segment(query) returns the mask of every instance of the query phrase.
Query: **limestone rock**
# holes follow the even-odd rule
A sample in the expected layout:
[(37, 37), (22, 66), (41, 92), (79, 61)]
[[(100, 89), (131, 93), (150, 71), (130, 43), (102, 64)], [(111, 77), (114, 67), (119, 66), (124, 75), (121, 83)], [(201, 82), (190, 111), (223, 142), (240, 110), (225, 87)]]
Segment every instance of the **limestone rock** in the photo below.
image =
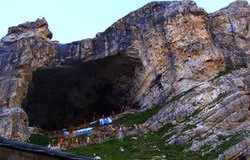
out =
[(228, 66), (233, 67), (244, 67), (248, 66), (248, 62), (243, 59), (248, 59), (249, 57), (250, 44), (249, 39), (250, 39), (249, 22), (250, 19), (249, 14), (250, 14), (249, 5), (246, 1), (234, 1), (229, 6), (209, 15), (211, 22), (211, 34), (213, 35), (213, 39), (216, 41), (218, 46), (222, 49), (224, 54), (225, 60)]
[(1, 126), (0, 131), (0, 135), (5, 137), (17, 140), (26, 140), (29, 138), (30, 134), (28, 130), (28, 119), (27, 115), (24, 110), (19, 107), (15, 107), (8, 109), (3, 109), (5, 110), (1, 113), (0, 114), (0, 122)]
[(6, 36), (1, 39), (1, 42), (6, 43), (10, 43), (14, 42), (23, 38), (35, 37), (39, 37), (43, 38), (47, 40), (52, 39), (52, 34), (48, 28), (48, 24), (44, 17), (43, 19), (38, 19), (34, 22), (28, 22), (18, 25), (19, 26), (10, 27)]
[[(202, 147), (209, 146), (213, 149), (221, 145), (224, 141), (218, 140), (218, 137), (243, 136), (248, 137), (250, 135), (245, 133), (249, 133), (249, 122), (250, 118), (249, 101), (249, 82), (250, 80), (249, 69), (243, 69), (235, 71), (230, 74), (221, 77), (212, 81), (206, 82), (201, 84), (191, 92), (184, 96), (179, 100), (169, 104), (160, 110), (158, 114), (149, 119), (146, 123), (149, 124), (152, 130), (157, 130), (166, 124), (178, 120), (174, 130), (177, 132), (176, 136), (170, 138), (165, 142), (170, 144), (174, 143), (179, 139), (188, 136), (188, 138), (185, 138), (185, 142), (189, 142), (192, 138), (192, 144), (189, 150), (196, 151), (201, 150)], [(240, 154), (241, 151), (236, 150), (235, 152), (233, 148), (230, 151)], [(233, 154), (228, 155), (229, 151), (224, 154), (230, 157), (230, 155), (233, 156)], [(180, 121), (181, 117), (185, 120)]]
[[(153, 2), (148, 4), (122, 18), (94, 38), (63, 44), (47, 41), (52, 35), (48, 28), (47, 22), (43, 19), (35, 22), (27, 23), (9, 29), (9, 33), (2, 40), (0, 44), (0, 96), (6, 119), (11, 119), (12, 113), (8, 118), (6, 110), (12, 110), (17, 106), (22, 106), (27, 113), (32, 124), (47, 128), (62, 127), (58, 122), (66, 126), (73, 121), (81, 121), (84, 116), (90, 116), (96, 110), (102, 112), (113, 109), (117, 111), (121, 105), (127, 104), (145, 110), (152, 108), (170, 101), (155, 115), (146, 121), (152, 130), (156, 130), (168, 123), (175, 124), (173, 131), (178, 133), (165, 141), (172, 144), (180, 139), (193, 144), (186, 150), (198, 150), (208, 144), (214, 149), (225, 141), (220, 139), (221, 136), (230, 137), (245, 130), (249, 131), (249, 106), (250, 72), (249, 68), (250, 42), (249, 30), (250, 22), (250, 7), (246, 1), (235, 1), (228, 6), (214, 13), (208, 14), (194, 2), (189, 1)], [(10, 130), (2, 120), (1, 136), (13, 138), (11, 128)], [(13, 127), (16, 122), (10, 122)], [(21, 135), (19, 139), (26, 140)]]
[(235, 146), (231, 147), (223, 153), (221, 154), (220, 155), (218, 159), (221, 160), (234, 158), (238, 157), (243, 159), (246, 158), (244, 159), (249, 159), (250, 157), (250, 138), (248, 137), (246, 137), (246, 138), (237, 144)]

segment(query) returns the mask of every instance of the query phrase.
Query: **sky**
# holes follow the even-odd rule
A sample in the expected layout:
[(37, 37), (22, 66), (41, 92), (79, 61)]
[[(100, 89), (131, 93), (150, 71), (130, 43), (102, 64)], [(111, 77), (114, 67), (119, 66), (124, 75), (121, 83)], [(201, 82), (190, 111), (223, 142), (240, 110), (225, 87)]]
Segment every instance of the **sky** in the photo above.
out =
[[(45, 17), (49, 25), (49, 29), (53, 34), (52, 40), (57, 40), (61, 43), (66, 43), (84, 39), (89, 38), (93, 38), (98, 32), (102, 32), (118, 20), (126, 15), (131, 12), (145, 5), (152, 0), (0, 0), (0, 18), (1, 22), (0, 27), (0, 39), (6, 35), (9, 27), (14, 26), (29, 21), (34, 21), (38, 18)], [(211, 13), (225, 7), (229, 4), (235, 0), (194, 0), (198, 6), (203, 8), (209, 13)], [(250, 0), (247, 0), (249, 4)]]

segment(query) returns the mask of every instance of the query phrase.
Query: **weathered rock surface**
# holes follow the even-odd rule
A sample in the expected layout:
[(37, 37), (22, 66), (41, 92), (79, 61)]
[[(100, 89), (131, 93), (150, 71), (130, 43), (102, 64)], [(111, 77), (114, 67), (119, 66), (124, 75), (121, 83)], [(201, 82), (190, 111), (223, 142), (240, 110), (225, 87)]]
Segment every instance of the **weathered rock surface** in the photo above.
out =
[[(94, 39), (87, 39), (66, 44), (60, 44), (48, 41), (52, 36), (45, 19), (40, 19), (35, 22), (26, 23), (10, 29), (7, 35), (2, 39), (0, 50), (0, 95), (5, 114), (6, 110), (19, 106), (28, 113), (31, 124), (49, 128), (67, 126), (72, 121), (80, 121), (84, 117), (89, 116), (95, 111), (106, 114), (105, 110), (118, 110), (121, 105), (129, 104), (142, 109), (151, 108), (164, 103), (179, 95), (180, 99), (167, 104), (155, 115), (146, 122), (152, 130), (156, 130), (168, 123), (173, 123), (175, 126), (172, 132), (178, 133), (167, 139), (165, 143), (174, 143), (179, 139), (184, 139), (186, 143), (193, 139), (192, 144), (187, 150), (198, 150), (207, 145), (212, 149), (225, 142), (218, 137), (236, 135), (240, 136), (242, 132), (249, 131), (249, 86), (250, 78), (249, 73), (250, 35), (250, 7), (247, 2), (238, 0), (232, 3), (227, 7), (211, 14), (206, 13), (203, 9), (198, 7), (193, 1), (155, 2), (150, 3), (119, 20), (102, 33), (98, 33)], [(0, 126), (0, 132), (2, 136), (12, 138), (10, 131)], [(20, 136), (24, 141), (27, 137)], [(28, 125), (23, 123), (23, 128)], [(228, 70), (229, 74), (225, 74)]]
[(250, 138), (248, 137), (246, 137), (246, 138), (237, 144), (231, 147), (223, 153), (220, 155), (218, 159), (220, 160), (229, 159), (237, 159), (238, 157), (243, 159), (246, 158), (244, 159), (249, 159), (250, 157), (250, 152), (249, 154), (250, 146)]
[[(174, 144), (181, 139), (187, 142), (191, 142), (192, 144), (188, 150), (197, 151), (203, 150), (206, 146), (211, 150), (216, 148), (222, 144), (226, 140), (219, 140), (220, 137), (227, 138), (227, 142), (234, 136), (240, 140), (240, 138), (249, 137), (250, 129), (249, 122), (250, 118), (249, 105), (249, 69), (241, 69), (216, 79), (202, 83), (193, 90), (179, 100), (169, 104), (164, 107), (154, 116), (145, 123), (150, 124), (150, 128), (153, 130), (160, 128), (168, 123), (173, 123), (175, 126), (169, 134), (170, 135), (175, 132), (170, 138), (166, 139), (166, 143), (170, 144)], [(245, 148), (241, 150), (243, 152)]]
[(23, 38), (36, 37), (40, 37), (44, 39), (52, 39), (52, 32), (49, 31), (47, 22), (44, 18), (42, 19), (38, 19), (34, 22), (28, 22), (18, 25), (19, 26), (10, 27), (6, 36), (1, 39), (2, 42), (5, 43), (11, 43), (19, 40)]
[(27, 127), (28, 127), (28, 118), (26, 113), (19, 107), (12, 107), (14, 108), (4, 109), (2, 113), (0, 113), (0, 122), (1, 126), (0, 135), (7, 138), (12, 139), (19, 140), (28, 139), (30, 135), (30, 134)]

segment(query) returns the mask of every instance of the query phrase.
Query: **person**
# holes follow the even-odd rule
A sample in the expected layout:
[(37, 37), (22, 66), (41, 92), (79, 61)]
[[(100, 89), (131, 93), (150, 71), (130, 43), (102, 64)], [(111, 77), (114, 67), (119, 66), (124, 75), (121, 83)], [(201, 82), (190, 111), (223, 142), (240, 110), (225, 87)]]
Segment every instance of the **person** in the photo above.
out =
[(90, 137), (88, 135), (87, 140), (87, 144), (90, 144)]
[(65, 139), (65, 140), (64, 144), (65, 142), (64, 149), (70, 148), (69, 147), (69, 140), (67, 139)]
[(118, 138), (122, 143), (123, 139), (123, 130), (121, 125), (118, 131)]
[(142, 134), (142, 125), (140, 123), (138, 126), (138, 133), (141, 134)]
[(124, 109), (124, 112), (127, 112), (129, 107), (127, 104)]
[(126, 125), (121, 125), (124, 127), (122, 127), (125, 137), (127, 133), (127, 127), (124, 126)]
[(64, 149), (64, 143), (62, 143), (59, 145), (59, 149), (62, 150)]
[(61, 136), (61, 138), (59, 138), (58, 143), (60, 143), (60, 144), (64, 142), (64, 140)]
[(51, 142), (49, 142), (47, 147), (50, 148), (52, 147)]
[(78, 141), (79, 143), (78, 138), (79, 137), (76, 137), (75, 142), (75, 144), (76, 148), (79, 144)]
[(88, 145), (87, 144), (87, 138), (86, 136), (83, 140), (84, 146)]
[(113, 110), (112, 112), (112, 117), (116, 116), (115, 115), (115, 112)]
[(72, 132), (73, 132), (74, 128), (73, 124), (71, 123), (69, 127), (69, 131)]
[(109, 125), (109, 127), (113, 134), (115, 134), (115, 130), (116, 131), (114, 127), (111, 125)]
[(123, 105), (120, 109), (120, 113), (123, 113), (124, 107)]
[(99, 144), (102, 143), (102, 138), (101, 140), (102, 136), (101, 132), (102, 131), (98, 130), (98, 138)]

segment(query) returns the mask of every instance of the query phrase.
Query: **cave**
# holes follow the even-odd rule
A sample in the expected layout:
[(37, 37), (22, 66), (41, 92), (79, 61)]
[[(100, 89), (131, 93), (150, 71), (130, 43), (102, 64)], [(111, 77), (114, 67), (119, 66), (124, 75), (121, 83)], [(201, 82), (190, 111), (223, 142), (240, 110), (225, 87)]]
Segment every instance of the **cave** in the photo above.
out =
[(128, 104), (129, 105), (135, 107), (132, 100), (135, 88), (134, 82), (136, 81), (136, 72), (143, 70), (142, 64), (139, 58), (132, 57), (125, 54), (119, 54), (117, 55), (111, 56), (101, 59), (94, 60), (86, 62), (76, 61), (71, 61), (60, 66), (48, 68), (41, 68), (34, 71), (32, 81), (30, 82), (28, 92), (26, 97), (23, 101), (22, 105), (29, 118), (30, 126), (37, 126), (43, 129), (49, 130), (69, 127), (71, 124), (75, 125), (82, 124), (85, 118), (89, 123), (95, 113), (96, 118), (111, 115), (112, 111), (119, 114), (121, 106)]

